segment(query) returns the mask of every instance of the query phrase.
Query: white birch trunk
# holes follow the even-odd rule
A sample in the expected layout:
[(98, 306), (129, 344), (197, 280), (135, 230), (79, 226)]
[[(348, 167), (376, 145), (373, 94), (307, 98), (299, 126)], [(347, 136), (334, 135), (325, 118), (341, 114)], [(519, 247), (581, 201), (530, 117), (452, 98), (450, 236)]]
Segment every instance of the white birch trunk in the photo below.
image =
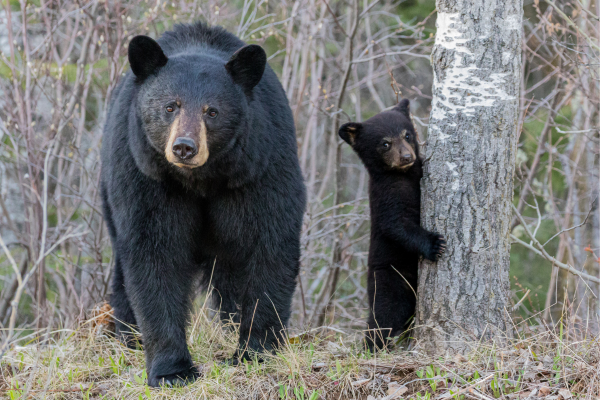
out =
[(428, 352), (445, 353), (465, 352), (469, 347), (467, 343), (492, 338), (501, 340), (512, 335), (509, 300), (509, 267), (511, 207), (513, 196), (513, 176), (517, 142), (519, 91), (521, 68), (522, 0), (437, 0), (437, 30), (432, 62), (434, 72), (433, 97), (422, 189), (422, 224), (426, 229), (443, 234), (447, 240), (447, 252), (438, 263), (423, 261), (420, 266), (416, 322), (419, 345)]

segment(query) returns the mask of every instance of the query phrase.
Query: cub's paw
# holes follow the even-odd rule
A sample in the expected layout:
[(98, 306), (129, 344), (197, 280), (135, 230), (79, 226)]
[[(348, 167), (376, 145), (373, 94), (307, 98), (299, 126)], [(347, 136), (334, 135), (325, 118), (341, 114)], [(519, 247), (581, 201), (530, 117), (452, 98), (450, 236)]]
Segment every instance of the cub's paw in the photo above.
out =
[(435, 233), (431, 235), (431, 245), (429, 253), (424, 256), (429, 260), (434, 261), (439, 260), (446, 251), (446, 241), (444, 237), (440, 234)]
[(154, 377), (149, 377), (148, 382), (149, 386), (153, 387), (157, 387), (161, 386), (166, 387), (181, 387), (191, 383), (195, 381), (199, 377), (199, 373), (198, 368), (194, 366), (187, 370), (177, 373), (165, 375)]
[(391, 329), (369, 329), (366, 333), (364, 342), (365, 346), (365, 350), (368, 350), (370, 354), (374, 354), (379, 351), (384, 349), (388, 349), (388, 347), (391, 343), (389, 337), (391, 334)]

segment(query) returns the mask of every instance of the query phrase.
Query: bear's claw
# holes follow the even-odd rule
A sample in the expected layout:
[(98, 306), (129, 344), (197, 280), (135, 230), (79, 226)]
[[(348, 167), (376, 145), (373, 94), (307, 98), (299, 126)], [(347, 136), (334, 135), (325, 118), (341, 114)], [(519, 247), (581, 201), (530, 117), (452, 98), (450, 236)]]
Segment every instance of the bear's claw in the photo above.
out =
[(149, 386), (160, 387), (182, 387), (195, 381), (200, 375), (198, 371), (197, 367), (192, 367), (189, 371), (178, 373), (161, 376), (157, 378), (150, 380), (149, 378)]
[(432, 261), (438, 261), (446, 251), (446, 241), (443, 235), (436, 233), (432, 235), (432, 244), (429, 256), (425, 257)]

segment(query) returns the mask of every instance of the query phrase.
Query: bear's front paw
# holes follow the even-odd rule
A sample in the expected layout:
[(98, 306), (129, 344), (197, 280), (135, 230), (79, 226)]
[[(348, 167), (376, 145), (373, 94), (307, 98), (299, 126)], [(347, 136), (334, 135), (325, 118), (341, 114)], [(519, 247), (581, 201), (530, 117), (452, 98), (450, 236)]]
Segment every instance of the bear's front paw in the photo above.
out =
[(430, 251), (425, 256), (428, 260), (435, 261), (439, 260), (446, 251), (446, 240), (441, 234), (435, 233), (431, 237), (431, 244)]
[(264, 358), (258, 353), (254, 352), (251, 354), (247, 351), (243, 352), (242, 356), (239, 355), (242, 353), (239, 349), (233, 354), (232, 358), (226, 360), (221, 363), (229, 366), (237, 366), (245, 362), (251, 362), (256, 361), (260, 363), (264, 363)]
[(192, 367), (184, 371), (176, 373), (165, 375), (150, 377), (148, 379), (148, 385), (152, 387), (157, 387), (161, 386), (168, 387), (179, 387), (184, 386), (195, 381), (199, 377), (199, 373), (197, 367), (193, 366)]

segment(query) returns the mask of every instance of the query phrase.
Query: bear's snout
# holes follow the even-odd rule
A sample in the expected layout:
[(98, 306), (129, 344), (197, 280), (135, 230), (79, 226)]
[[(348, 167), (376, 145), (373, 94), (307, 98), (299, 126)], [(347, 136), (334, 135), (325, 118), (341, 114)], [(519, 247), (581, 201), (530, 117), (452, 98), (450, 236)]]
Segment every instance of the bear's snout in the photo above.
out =
[(206, 125), (202, 118), (200, 113), (187, 112), (182, 109), (180, 113), (172, 123), (169, 133), (169, 138), (166, 144), (165, 151), (166, 160), (180, 168), (192, 169), (199, 167), (205, 164), (208, 160), (209, 154)]
[(400, 165), (402, 166), (406, 166), (413, 163), (414, 162), (414, 158), (412, 154), (408, 153), (406, 153), (401, 155)]
[(183, 137), (179, 137), (173, 142), (172, 150), (175, 156), (182, 160), (187, 160), (193, 158), (198, 152), (197, 146), (193, 140), (189, 138)]
[(411, 153), (407, 152), (401, 154), (399, 159), (398, 168), (402, 170), (406, 170), (411, 167), (414, 163), (415, 159), (414, 155)]

